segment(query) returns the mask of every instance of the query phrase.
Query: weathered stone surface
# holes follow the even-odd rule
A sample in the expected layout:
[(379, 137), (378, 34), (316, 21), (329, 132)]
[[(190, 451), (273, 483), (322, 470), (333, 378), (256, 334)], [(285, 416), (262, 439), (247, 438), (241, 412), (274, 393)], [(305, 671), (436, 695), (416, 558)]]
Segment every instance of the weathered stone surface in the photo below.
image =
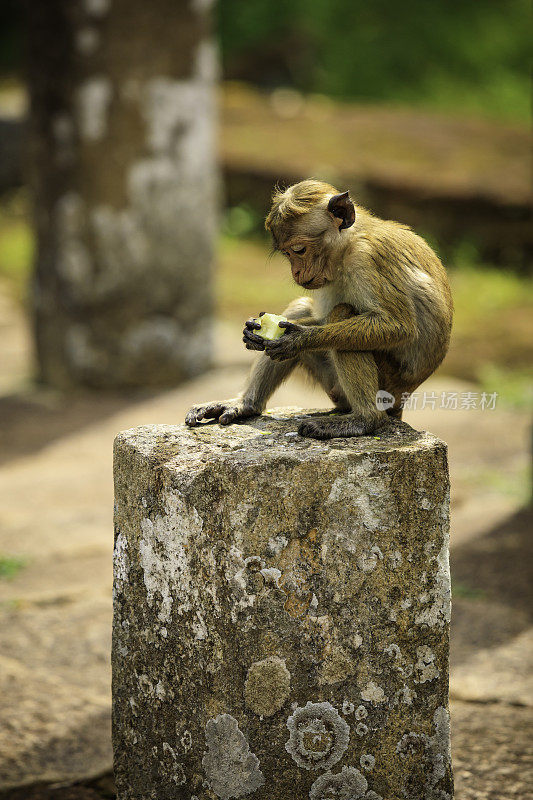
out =
[(448, 560), (448, 481), (445, 444), (400, 422), (379, 437), (319, 442), (297, 437), (298, 412), (278, 409), (255, 421), (224, 429), (215, 424), (196, 428), (148, 426), (120, 433), (115, 444), (116, 525), (113, 666), (115, 768), (120, 800), (210, 800), (251, 796), (254, 800), (355, 799), (449, 800), (453, 793), (449, 747), (448, 700), (448, 628), (450, 608)]

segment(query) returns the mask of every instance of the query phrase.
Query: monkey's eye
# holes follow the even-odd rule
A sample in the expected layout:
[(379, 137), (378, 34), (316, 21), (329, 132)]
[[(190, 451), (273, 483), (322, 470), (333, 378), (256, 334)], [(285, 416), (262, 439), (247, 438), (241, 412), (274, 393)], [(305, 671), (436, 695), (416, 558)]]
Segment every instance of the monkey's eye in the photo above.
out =
[(300, 255), (305, 253), (306, 249), (305, 245), (301, 247), (293, 247), (291, 248), (294, 253)]

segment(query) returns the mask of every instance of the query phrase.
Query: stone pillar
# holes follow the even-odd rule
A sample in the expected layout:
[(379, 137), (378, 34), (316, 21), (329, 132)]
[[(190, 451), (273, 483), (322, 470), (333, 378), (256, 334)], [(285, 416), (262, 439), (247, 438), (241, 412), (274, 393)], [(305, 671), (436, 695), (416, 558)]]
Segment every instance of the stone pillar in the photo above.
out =
[(82, 385), (110, 388), (173, 384), (204, 371), (210, 359), (211, 268), (215, 221), (216, 174), (214, 148), (216, 52), (212, 41), (208, 0), (29, 0), (29, 31), (30, 141), (37, 249), (33, 301), (39, 374), (42, 381), (61, 388)]
[(120, 433), (115, 442), (116, 519), (114, 600), (113, 697), (115, 768), (119, 800), (210, 800), (249, 797), (255, 800), (358, 800), (449, 800), (453, 797), (448, 715), (448, 634), (450, 611), (448, 552), (449, 491), (446, 445), (400, 422), (380, 436), (322, 442), (300, 438), (295, 431), (303, 412), (277, 409), (254, 421), (227, 428), (147, 426)]

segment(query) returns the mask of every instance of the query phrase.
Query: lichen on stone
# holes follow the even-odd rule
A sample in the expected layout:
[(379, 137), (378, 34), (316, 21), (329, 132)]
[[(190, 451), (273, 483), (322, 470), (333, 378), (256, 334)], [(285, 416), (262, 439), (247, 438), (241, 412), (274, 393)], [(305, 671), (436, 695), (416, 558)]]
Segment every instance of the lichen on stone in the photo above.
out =
[(343, 702), (342, 707), (342, 712), (345, 716), (354, 713), (355, 707), (353, 703), (345, 699)]
[(184, 752), (188, 752), (191, 749), (193, 741), (191, 732), (189, 730), (185, 730), (180, 740)]
[[(449, 712), (443, 707), (438, 707), (433, 716), (434, 735), (430, 736), (426, 734), (412, 731), (403, 735), (396, 745), (396, 752), (402, 760), (410, 758), (415, 760), (422, 766), (425, 777), (425, 793), (424, 797), (428, 800), (451, 800), (451, 795), (445, 791), (440, 789), (438, 785), (446, 776), (451, 759), (450, 748), (450, 735)], [(410, 794), (405, 796), (410, 800), (418, 800)]]
[(403, 735), (396, 745), (396, 753), (403, 759), (418, 753), (422, 755), (429, 746), (429, 737), (424, 734), (420, 734), (416, 732), (410, 732)]
[(241, 589), (245, 594), (254, 595), (262, 588), (265, 578), (263, 574), (266, 565), (262, 559), (257, 556), (253, 556), (240, 560), (241, 568), (233, 575), (232, 582), (236, 589)]
[(435, 663), (435, 655), (427, 645), (424, 645), (417, 648), (417, 661), (415, 665), (415, 671), (416, 673), (415, 682), (420, 684), (431, 681), (439, 677), (439, 671)]
[(395, 693), (393, 701), (393, 706), (396, 706), (402, 703), (409, 706), (413, 704), (413, 700), (416, 699), (417, 695), (416, 691), (412, 690), (406, 685), (405, 685)]
[[(358, 463), (348, 468), (346, 474), (335, 479), (328, 497), (328, 504), (334, 504), (338, 511), (338, 519), (341, 524), (347, 512), (343, 510), (345, 506), (352, 511), (354, 506), (358, 510), (363, 526), (370, 531), (377, 531), (386, 523), (389, 506), (389, 495), (386, 481), (380, 476), (375, 475), (375, 462), (372, 455), (364, 458)], [(350, 539), (346, 538), (345, 543), (347, 549), (351, 549)], [(378, 497), (382, 502), (377, 501)]]
[(199, 587), (193, 588), (194, 580), (190, 565), (190, 542), (201, 535), (202, 522), (194, 509), (185, 509), (184, 501), (176, 494), (171, 494), (166, 499), (165, 514), (156, 516), (154, 520), (147, 517), (141, 521), (142, 537), (139, 544), (139, 554), (147, 595), (148, 605), (158, 607), (158, 619), (162, 622), (169, 622), (174, 603), (178, 614), (192, 609), (194, 594), (199, 592)]
[(364, 797), (369, 784), (365, 778), (357, 768), (344, 766), (340, 772), (334, 774), (330, 772), (320, 776), (313, 784), (310, 790), (309, 795), (310, 800), (330, 800), (330, 798), (337, 798), (340, 800), (357, 800)]
[(229, 554), (230, 558), (225, 574), (233, 595), (230, 610), (232, 622), (236, 624), (242, 611), (249, 615), (255, 605), (257, 597), (266, 585), (277, 586), (282, 573), (275, 568), (268, 569), (263, 559), (258, 556), (251, 556), (244, 558), (239, 548), (232, 547)]
[(281, 535), (277, 535), (277, 536), (270, 538), (267, 545), (267, 554), (273, 556), (279, 556), (282, 551), (287, 547), (289, 541), (286, 536)]
[(285, 746), (287, 751), (298, 765), (306, 770), (317, 769), (328, 769), (341, 759), (349, 744), (349, 726), (329, 702), (314, 703), (309, 701), (304, 707), (297, 707), (287, 721), (290, 737)]
[(333, 646), (329, 651), (321, 667), (318, 678), (320, 684), (336, 684), (344, 681), (355, 672), (355, 665), (345, 651), (340, 646)]
[(152, 682), (146, 674), (139, 674), (137, 678), (138, 685), (141, 693), (152, 697), (154, 693), (154, 688)]
[[(449, 534), (446, 529), (445, 539), (437, 555), (433, 556), (432, 560), (435, 565), (435, 571), (433, 579), (433, 585), (430, 595), (431, 602), (426, 605), (418, 614), (415, 619), (416, 624), (432, 627), (443, 627), (450, 623), (451, 609), (451, 591), (449, 561)], [(426, 553), (429, 556), (434, 546), (434, 542), (427, 542), (425, 547)]]
[(167, 693), (164, 685), (162, 681), (158, 681), (154, 688), (154, 696), (159, 700), (165, 700), (167, 696)]
[(389, 554), (388, 559), (389, 564), (391, 569), (395, 570), (402, 565), (403, 558), (401, 553), (398, 549)]
[(361, 692), (361, 698), (366, 701), (374, 703), (381, 703), (387, 701), (387, 698), (383, 689), (373, 681), (369, 681), (365, 687)]
[(362, 768), (369, 771), (373, 769), (375, 765), (375, 757), (370, 754), (363, 754), (360, 758), (360, 764)]
[(122, 531), (119, 531), (115, 541), (113, 557), (113, 568), (114, 580), (113, 589), (114, 593), (120, 591), (125, 581), (127, 581), (130, 566), (129, 561), (127, 540)]
[(179, 786), (186, 784), (186, 776), (182, 765), (178, 760), (177, 755), (175, 751), (168, 742), (164, 741), (162, 744), (163, 757), (170, 765), (169, 769), (172, 782)]
[(401, 650), (397, 644), (390, 644), (385, 648), (384, 652), (389, 655), (395, 659), (401, 660)]
[(208, 721), (206, 727), (206, 742), (208, 750), (203, 756), (202, 763), (209, 786), (221, 800), (228, 800), (241, 797), (254, 792), (263, 785), (265, 780), (257, 758), (250, 750), (249, 746), (243, 734), (240, 730), (236, 719), (228, 714), (222, 714)]
[(274, 567), (269, 568), (265, 568), (260, 570), (262, 577), (266, 580), (264, 582), (274, 584), (276, 587), (282, 574), (280, 570)]
[(450, 763), (451, 759), (450, 744), (450, 716), (448, 710), (443, 707), (438, 707), (433, 716), (433, 724), (436, 731), (430, 740), (433, 759), (433, 781), (436, 783), (445, 776), (447, 767)]
[(376, 545), (375, 545), (360, 555), (357, 561), (359, 569), (365, 572), (370, 572), (374, 570), (380, 560), (383, 560), (383, 555), (381, 549)]
[(246, 705), (256, 714), (267, 717), (271, 716), (281, 709), (289, 696), (290, 692), (290, 674), (283, 659), (273, 656), (264, 660), (253, 663), (248, 670), (244, 691)]

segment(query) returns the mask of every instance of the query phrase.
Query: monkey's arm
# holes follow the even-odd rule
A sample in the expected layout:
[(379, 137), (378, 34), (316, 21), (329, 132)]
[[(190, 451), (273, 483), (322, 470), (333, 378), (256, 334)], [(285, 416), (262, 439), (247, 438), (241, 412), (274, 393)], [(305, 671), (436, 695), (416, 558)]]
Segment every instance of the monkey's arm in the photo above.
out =
[(407, 313), (397, 314), (383, 310), (367, 312), (353, 316), (348, 319), (319, 326), (304, 333), (304, 349), (326, 349), (365, 351), (395, 348), (401, 346), (416, 337), (416, 330), (414, 322)]
[[(319, 326), (323, 321), (316, 318), (316, 317), (309, 316), (298, 319), (294, 321), (295, 324), (300, 325), (304, 327)], [(285, 323), (281, 323), (281, 327), (285, 327)]]
[[(294, 357), (303, 351), (331, 349), (342, 351), (367, 351), (399, 348), (416, 337), (415, 315), (408, 300), (402, 302), (398, 301), (392, 308), (383, 308), (358, 314), (350, 313), (346, 318), (342, 318), (343, 310), (350, 307), (343, 304), (334, 308), (330, 316), (337, 320), (307, 328), (289, 323), (283, 323), (287, 333), (276, 341), (265, 342), (265, 350), (268, 356), (275, 361), (283, 361)], [(341, 320), (336, 313), (337, 309), (341, 309)]]

